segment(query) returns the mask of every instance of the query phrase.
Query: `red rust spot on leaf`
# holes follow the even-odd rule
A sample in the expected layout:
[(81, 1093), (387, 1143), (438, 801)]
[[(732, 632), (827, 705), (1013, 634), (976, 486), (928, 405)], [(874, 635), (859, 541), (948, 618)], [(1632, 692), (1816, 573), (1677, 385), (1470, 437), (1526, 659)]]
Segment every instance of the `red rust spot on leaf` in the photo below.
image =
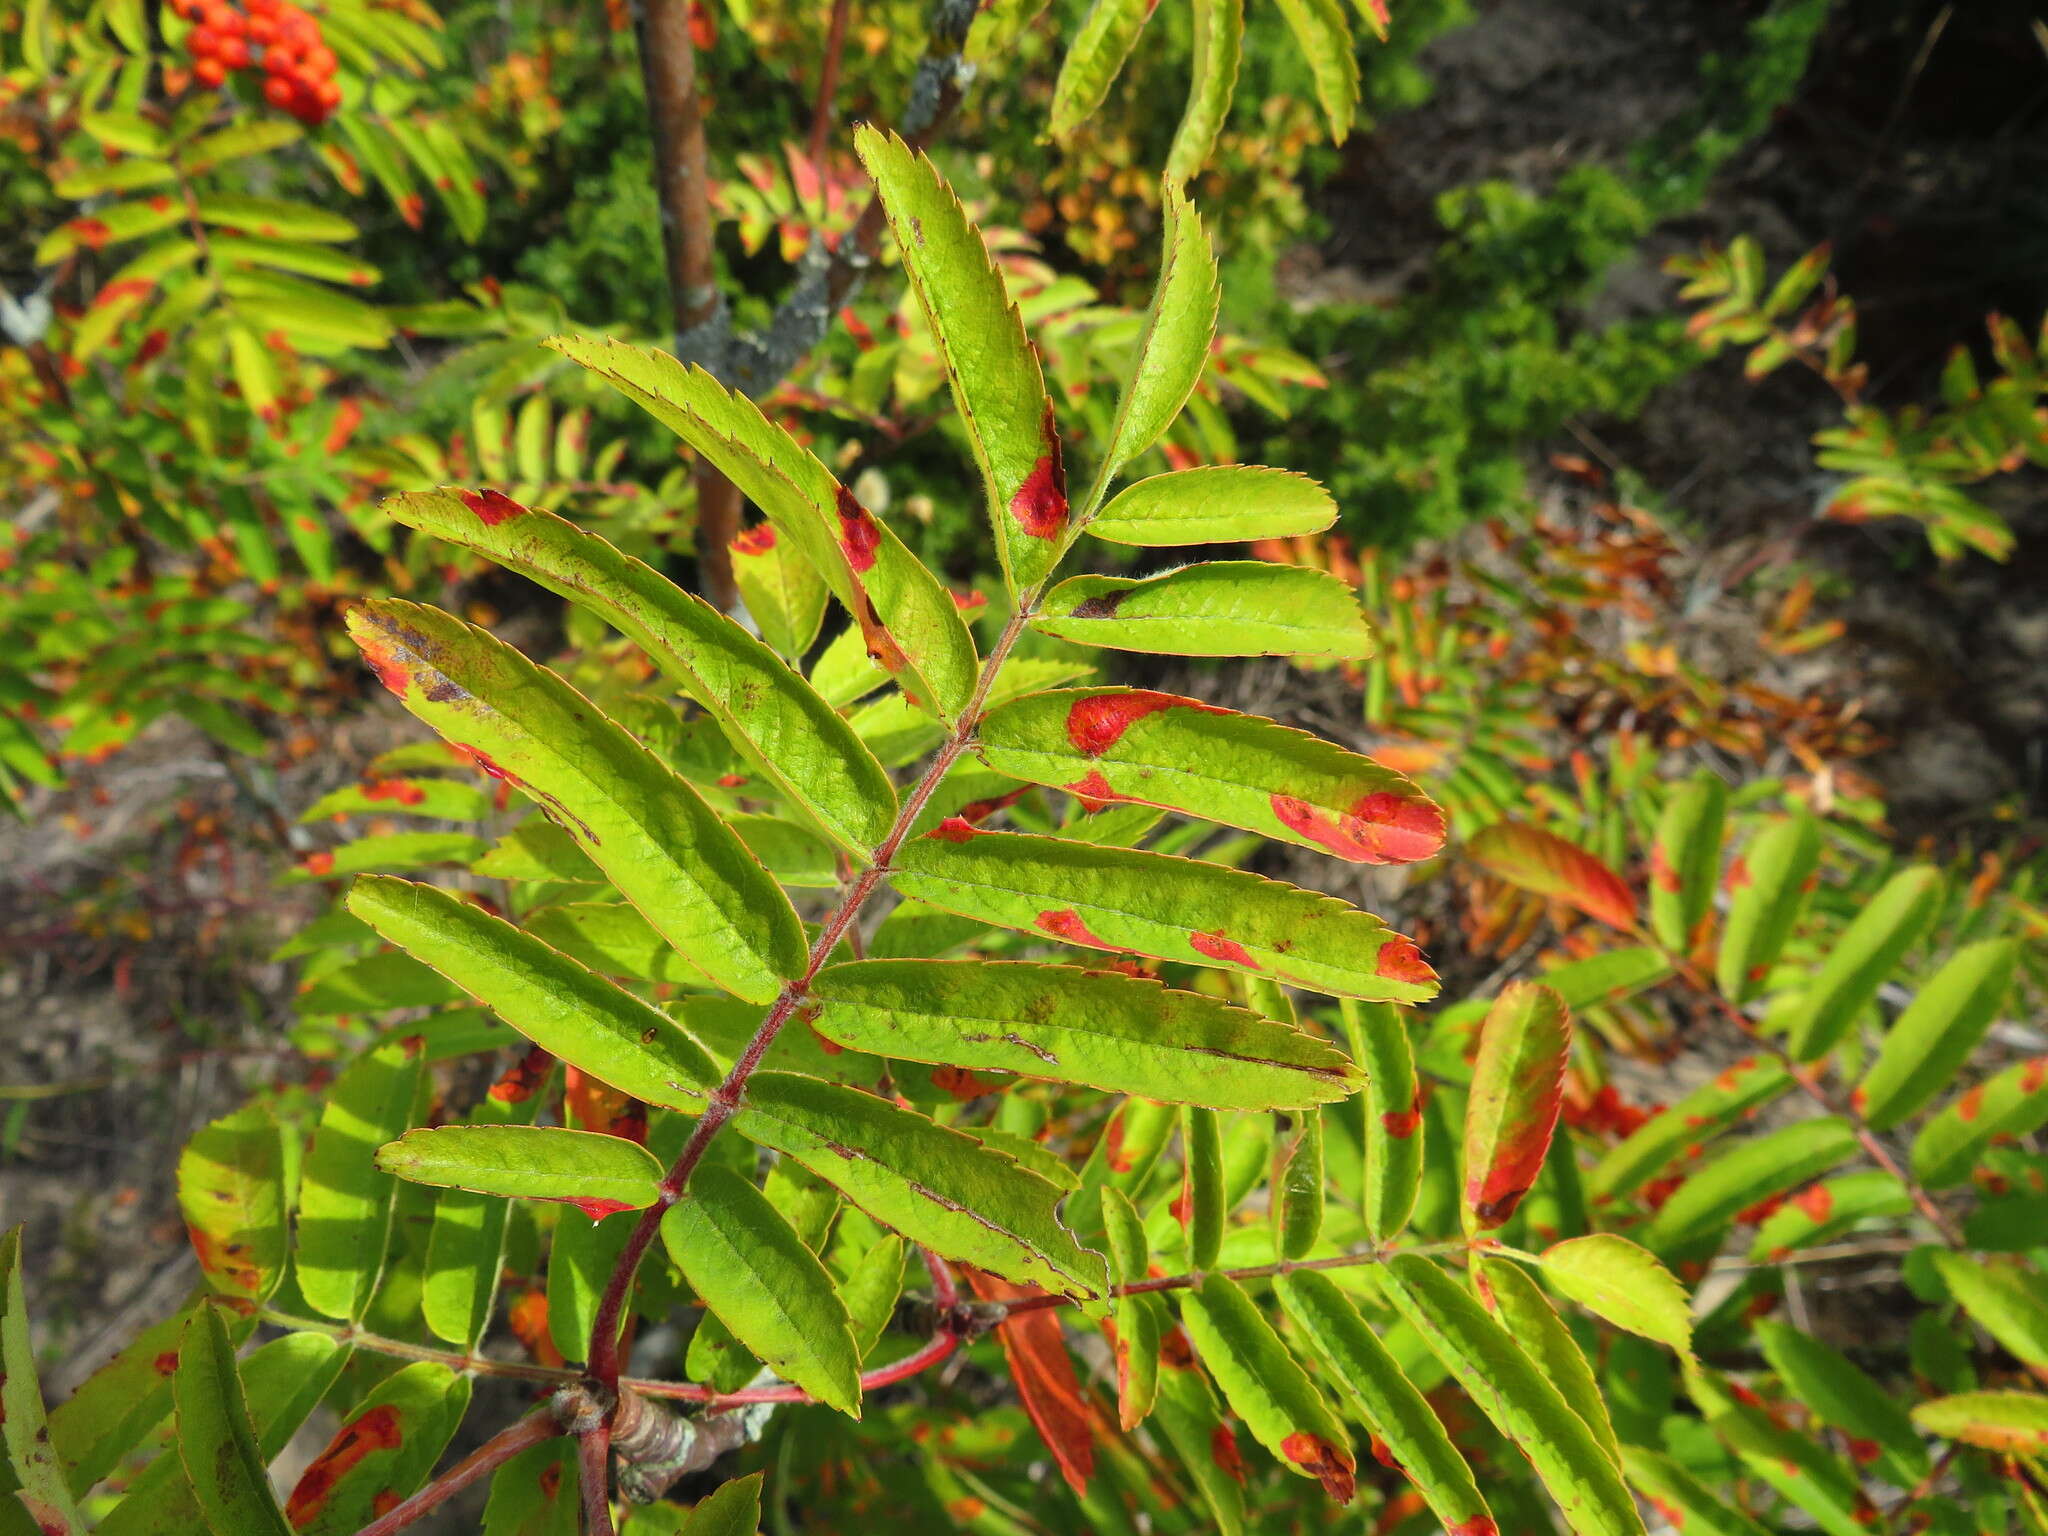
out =
[(1397, 1472), (1402, 1470), (1402, 1465), (1385, 1441), (1377, 1435), (1371, 1435), (1369, 1445), (1370, 1453), (1380, 1465)]
[(1241, 1484), (1245, 1481), (1245, 1468), (1234, 1432), (1226, 1425), (1218, 1425), (1212, 1432), (1210, 1450), (1212, 1462), (1234, 1480)]
[(1243, 945), (1229, 938), (1220, 931), (1190, 933), (1188, 941), (1193, 949), (1209, 958), (1258, 970), (1263, 969)]
[(1069, 514), (1065, 474), (1061, 449), (1048, 403), (1041, 429), (1045, 450), (1012, 498), (1009, 511), (1029, 537), (1049, 540), (1056, 538), (1065, 530)]
[(777, 538), (773, 525), (764, 523), (742, 531), (734, 537), (730, 546), (733, 553), (742, 556), (761, 556), (776, 548)]
[(499, 1102), (512, 1103), (523, 1102), (544, 1083), (553, 1062), (552, 1054), (540, 1046), (533, 1046), (489, 1089), (489, 1097)]
[(1389, 791), (1376, 791), (1361, 798), (1348, 813), (1336, 813), (1315, 807), (1298, 798), (1279, 794), (1268, 797), (1274, 817), (1297, 835), (1343, 859), (1372, 864), (1413, 863), (1429, 858), (1441, 850), (1445, 831), (1443, 813), (1429, 801), (1405, 797)]
[(881, 540), (880, 528), (866, 508), (843, 486), (837, 489), (836, 505), (840, 526), (840, 543), (851, 567), (857, 573), (864, 573), (872, 568), (876, 559), (876, 550)]
[(599, 1198), (577, 1198), (562, 1202), (573, 1206), (595, 1222), (624, 1211), (639, 1209), (628, 1202)]
[(291, 1493), (284, 1512), (294, 1528), (303, 1528), (313, 1520), (327, 1504), (340, 1480), (372, 1453), (399, 1448), (403, 1440), (403, 1428), (397, 1408), (388, 1404), (371, 1409), (342, 1427), (318, 1457), (308, 1467)]
[(1283, 1438), (1281, 1450), (1284, 1457), (1320, 1480), (1328, 1495), (1340, 1504), (1350, 1502), (1355, 1490), (1355, 1462), (1343, 1449), (1308, 1431), (1297, 1431)]
[(1422, 1085), (1418, 1083), (1414, 1091), (1410, 1107), (1404, 1110), (1383, 1112), (1380, 1117), (1383, 1128), (1387, 1134), (1397, 1139), (1406, 1139), (1414, 1135), (1421, 1125), (1424, 1096)]
[(1833, 1196), (1826, 1184), (1815, 1184), (1793, 1197), (1791, 1203), (1806, 1214), (1810, 1219), (1817, 1223), (1827, 1220), (1833, 1209)]
[(1866, 1465), (1876, 1460), (1881, 1453), (1881, 1448), (1877, 1441), (1851, 1436), (1845, 1436), (1846, 1447), (1853, 1461), (1859, 1466)]
[(158, 1354), (151, 1363), (156, 1374), (167, 1377), (173, 1374), (178, 1364), (178, 1353), (173, 1350), (167, 1350)]
[(719, 776), (716, 782), (719, 787), (728, 788), (736, 788), (748, 782), (748, 775), (732, 773)]
[(403, 780), (384, 780), (365, 788), (365, 798), (373, 801), (390, 800), (405, 806), (418, 805), (425, 800), (425, 792), (420, 786)]
[(1752, 877), (1747, 868), (1746, 861), (1742, 854), (1737, 854), (1731, 862), (1725, 880), (1726, 889), (1732, 893), (1748, 887), (1752, 882)]
[(1959, 1120), (1965, 1123), (1973, 1122), (1981, 1112), (1984, 1089), (1981, 1083), (1967, 1091), (1957, 1103), (1957, 1113)]
[(1175, 1323), (1161, 1339), (1160, 1361), (1167, 1369), (1182, 1370), (1191, 1369), (1194, 1364), (1194, 1357), (1191, 1343), (1183, 1329)]
[(1408, 939), (1396, 937), (1382, 946), (1375, 961), (1375, 974), (1391, 980), (1419, 984), (1428, 984), (1436, 979), (1436, 974), (1423, 958), (1418, 947)]
[(937, 827), (926, 833), (925, 837), (951, 843), (964, 843), (981, 834), (974, 825), (962, 816), (951, 816), (943, 819)]
[(97, 249), (104, 245), (112, 232), (103, 221), (95, 218), (85, 217), (72, 220), (69, 227), (80, 243), (92, 249)]
[(1230, 714), (1228, 710), (1179, 696), (1150, 690), (1125, 690), (1090, 695), (1077, 700), (1070, 708), (1066, 725), (1069, 741), (1077, 751), (1094, 758), (1113, 748), (1133, 723), (1153, 713), (1174, 708), (1185, 708), (1212, 714)]
[(1074, 909), (1040, 911), (1033, 924), (1042, 931), (1067, 941), (1107, 948), (1111, 947), (1088, 929), (1084, 921)]
[(1108, 782), (1100, 770), (1095, 768), (1082, 778), (1064, 786), (1066, 790), (1080, 798), (1086, 811), (1091, 813), (1100, 809), (1110, 802), (1121, 798)]
[(1653, 886), (1669, 894), (1675, 894), (1683, 888), (1680, 874), (1672, 867), (1660, 847), (1651, 849), (1650, 876)]
[(2021, 1094), (2031, 1094), (2039, 1091), (2048, 1080), (2048, 1056), (2031, 1058), (2022, 1068), (2018, 1086)]
[(331, 872), (335, 861), (332, 851), (321, 850), (310, 855), (301, 863), (301, 867), (310, 874), (317, 876), (324, 876)]
[(497, 526), (508, 520), (525, 514), (529, 509), (492, 488), (480, 491), (462, 491), (460, 497), (466, 507), (488, 526)]

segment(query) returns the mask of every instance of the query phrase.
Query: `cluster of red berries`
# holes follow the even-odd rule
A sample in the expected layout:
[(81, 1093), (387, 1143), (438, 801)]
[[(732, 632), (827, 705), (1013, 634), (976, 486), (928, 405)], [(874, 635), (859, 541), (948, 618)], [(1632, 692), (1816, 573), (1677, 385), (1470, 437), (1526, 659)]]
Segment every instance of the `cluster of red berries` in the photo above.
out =
[(194, 61), (192, 75), (205, 86), (220, 87), (231, 72), (254, 68), (263, 72), (263, 96), (270, 104), (312, 127), (327, 119), (339, 103), (341, 92), (335, 81), (336, 57), (325, 45), (316, 19), (288, 0), (246, 0), (247, 13), (219, 0), (171, 0), (172, 8), (185, 19), (196, 23), (185, 40)]

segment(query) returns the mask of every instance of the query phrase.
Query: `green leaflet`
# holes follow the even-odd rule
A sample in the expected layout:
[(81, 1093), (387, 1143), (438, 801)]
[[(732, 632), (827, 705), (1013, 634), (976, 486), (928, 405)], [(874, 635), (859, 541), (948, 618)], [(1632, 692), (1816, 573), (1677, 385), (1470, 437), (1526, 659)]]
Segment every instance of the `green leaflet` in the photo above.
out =
[(803, 929), (781, 889), (690, 785), (559, 678), (481, 630), (432, 609), (388, 600), (370, 600), (349, 611), (347, 624), (366, 658), (410, 712), (540, 803), (575, 832), (587, 854), (678, 950), (719, 986), (749, 1001), (767, 1003), (806, 963)]
[[(510, 1202), (460, 1189), (447, 1189), (436, 1202), (422, 1279), (421, 1308), (426, 1327), (439, 1338), (474, 1352), (489, 1326), (501, 1273), (511, 1211)], [(486, 1127), (530, 1124), (543, 1102), (551, 1069), (542, 1082), (527, 1086), (515, 1081), (502, 1082), (471, 1111), (471, 1122)]]
[(565, 1062), (634, 1097), (668, 1107), (695, 1108), (723, 1074), (694, 1036), (658, 1009), (582, 967), (511, 924), (437, 888), (385, 877), (358, 879), (347, 898), (348, 908), (385, 938), (430, 965), (494, 1010), (518, 1031)]
[(1553, 990), (1535, 983), (1510, 983), (1490, 1007), (1482, 1025), (1466, 1116), (1463, 1161), (1465, 1176), (1463, 1215), (1467, 1235), (1499, 1227), (1511, 1216), (1541, 1172), (1562, 1106), (1563, 1075), (1570, 1056), (1572, 1034), (1569, 1012)]
[(556, 336), (545, 344), (594, 372), (674, 431), (732, 480), (822, 577), (861, 628), (869, 655), (948, 719), (963, 707), (973, 690), (978, 666), (972, 639), (949, 593), (887, 525), (874, 518), (809, 451), (772, 423), (743, 395), (728, 391), (701, 368), (687, 367), (665, 353), (608, 340)]
[(854, 1203), (913, 1242), (1012, 1280), (1079, 1298), (1092, 1298), (1102, 1290), (1103, 1261), (1080, 1248), (1054, 1211), (1062, 1190), (1000, 1151), (859, 1090), (783, 1072), (761, 1071), (753, 1075), (734, 1125), (747, 1138), (783, 1152), (838, 1188)]
[(622, 1213), (612, 1218), (590, 1222), (564, 1215), (556, 1224), (549, 1253), (547, 1282), (549, 1336), (565, 1359), (580, 1360), (585, 1357), (599, 1301), (613, 1267), (639, 1218), (631, 1213)]
[(1374, 1437), (1384, 1445), (1448, 1531), (1479, 1535), (1493, 1529), (1490, 1512), (1463, 1457), (1457, 1452), (1438, 1417), (1346, 1295), (1327, 1276), (1315, 1271), (1299, 1271), (1281, 1276), (1275, 1286), (1286, 1313), (1305, 1334)]
[(1751, 1263), (1777, 1263), (1794, 1250), (1828, 1241), (1867, 1220), (1907, 1215), (1913, 1208), (1912, 1198), (1902, 1183), (1888, 1172), (1872, 1169), (1848, 1173), (1812, 1187), (1768, 1216), (1758, 1227), (1749, 1255)]
[(1942, 873), (1931, 867), (1916, 867), (1897, 874), (1866, 904), (1829, 950), (1816, 975), (1785, 1024), (1788, 1049), (1798, 1062), (1815, 1061), (1833, 1048), (1933, 920), (1942, 899)]
[(307, 1303), (323, 1315), (358, 1323), (368, 1307), (381, 1273), (391, 1224), (396, 1180), (372, 1166), (371, 1152), (423, 1117), (429, 1090), (421, 1041), (416, 1036), (386, 1041), (357, 1059), (328, 1089), (319, 1125), (304, 1159), (298, 1203), (295, 1280)]
[(581, 964), (604, 975), (654, 981), (697, 983), (701, 974), (680, 957), (636, 909), (622, 902), (575, 902), (549, 906), (523, 916), (523, 930)]
[(1574, 1532), (1582, 1536), (1644, 1536), (1644, 1527), (1616, 1466), (1589, 1428), (1504, 1329), (1461, 1287), (1425, 1258), (1397, 1253), (1384, 1266), (1386, 1296), (1450, 1371), (1484, 1414), (1524, 1452)]
[(1098, 108), (1119, 72), (1155, 6), (1156, 0), (1094, 0), (1070, 43), (1055, 85), (1048, 131), (1055, 140), (1064, 140)]
[(51, 265), (83, 247), (103, 249), (181, 225), (188, 215), (181, 199), (160, 195), (149, 198), (101, 206), (90, 214), (75, 217), (57, 227), (37, 245), (33, 259), (37, 266)]
[[(832, 707), (768, 647), (704, 601), (683, 591), (657, 571), (550, 512), (528, 509), (494, 492), (437, 492), (392, 496), (383, 507), (396, 521), (478, 552), (595, 613), (638, 644), (674, 684), (709, 711), (735, 749), (846, 849), (863, 855), (884, 837), (896, 811), (895, 793), (887, 776)], [(814, 568), (798, 554), (785, 551), (778, 565), (807, 572)], [(735, 560), (735, 571), (758, 575), (759, 560)]]
[(383, 1379), (359, 1402), (318, 1458), (307, 1468), (287, 1500), (285, 1514), (297, 1536), (352, 1536), (394, 1497), (405, 1498), (425, 1482), (467, 1410), (471, 1388), (469, 1380), (437, 1362), (416, 1362)]
[(1603, 1157), (1587, 1175), (1587, 1192), (1594, 1197), (1627, 1195), (1654, 1177), (1686, 1149), (1736, 1122), (1745, 1112), (1780, 1095), (1792, 1085), (1788, 1072), (1771, 1057), (1751, 1055), (1732, 1064), (1707, 1083), (1653, 1117)]
[(1651, 1253), (1628, 1239), (1614, 1234), (1598, 1233), (1553, 1244), (1539, 1255), (1545, 1276), (1555, 1289), (1612, 1324), (1665, 1345), (1683, 1355), (1691, 1355), (1690, 1300), (1682, 1285)]
[(1953, 1395), (1924, 1402), (1912, 1409), (1911, 1421), (1929, 1433), (1989, 1450), (2037, 1457), (2048, 1451), (2048, 1396), (2016, 1391), (1980, 1391)]
[(1730, 1148), (1693, 1173), (1658, 1211), (1641, 1235), (1643, 1244), (1655, 1252), (1670, 1252), (1721, 1228), (1747, 1207), (1823, 1174), (1854, 1153), (1858, 1144), (1853, 1126), (1837, 1117), (1819, 1117), (1792, 1124)]
[(1766, 1358), (1793, 1398), (1802, 1403), (1821, 1421), (1859, 1439), (1875, 1442), (1889, 1459), (1888, 1480), (1910, 1487), (1929, 1471), (1929, 1458), (1905, 1409), (1877, 1381), (1832, 1347), (1773, 1318), (1755, 1322), (1756, 1338)]
[(1280, 8), (1309, 66), (1318, 99), (1329, 125), (1332, 139), (1340, 144), (1344, 141), (1357, 114), (1360, 87), (1359, 70), (1348, 24), (1340, 0), (1280, 0)]
[(210, 225), (231, 226), (261, 238), (332, 243), (354, 240), (358, 232), (356, 226), (345, 218), (317, 206), (265, 198), (218, 193), (203, 194), (197, 199), (199, 219)]
[(1230, 108), (1242, 52), (1244, 29), (1242, 0), (1195, 0), (1193, 8), (1194, 38), (1189, 95), (1166, 161), (1165, 176), (1170, 184), (1183, 185), (1205, 167)]
[(1347, 1504), (1355, 1491), (1355, 1463), (1341, 1422), (1263, 1315), (1237, 1283), (1220, 1274), (1210, 1274), (1198, 1288), (1180, 1293), (1181, 1316), (1203, 1363), (1230, 1406), (1261, 1444), (1292, 1471), (1318, 1479), (1334, 1501)]
[(179, 1454), (200, 1514), (213, 1536), (287, 1536), (291, 1529), (277, 1505), (255, 1437), (235, 1361), (235, 1350), (217, 1306), (202, 1307), (187, 1327), (173, 1378)]
[(1124, 386), (1093, 489), (1083, 510), (1086, 517), (1099, 507), (1103, 493), (1120, 472), (1166, 432), (1196, 386), (1208, 362), (1220, 300), (1216, 260), (1208, 234), (1176, 182), (1169, 180), (1162, 189), (1163, 245), (1159, 275), (1145, 319), (1131, 373)]
[(1567, 840), (1541, 828), (1521, 822), (1501, 821), (1482, 828), (1467, 843), (1467, 853), (1490, 873), (1538, 896), (1566, 903), (1593, 918), (1622, 931), (1634, 930), (1639, 910), (1634, 892), (1597, 857)]
[(1930, 1255), (1950, 1293), (1972, 1319), (2018, 1360), (2037, 1371), (2048, 1370), (2048, 1282), (2015, 1262), (1986, 1263), (1957, 1253), (1937, 1252)]
[(655, 1203), (663, 1166), (640, 1144), (607, 1134), (561, 1128), (514, 1125), (456, 1125), (416, 1129), (378, 1149), (375, 1160), (380, 1169), (415, 1183), (511, 1198), (525, 1198), (574, 1204), (594, 1220), (622, 1209), (640, 1209)]
[(1342, 1055), (1311, 1035), (1209, 997), (1122, 974), (1022, 962), (869, 960), (829, 967), (817, 977), (812, 994), (824, 1007), (810, 1022), (827, 1040), (882, 1056), (985, 1070), (1009, 1071), (1168, 1101), (1244, 1109), (1291, 1107), (1344, 1097), (1353, 1076)]
[(1228, 1214), (1219, 1119), (1214, 1111), (1193, 1106), (1184, 1107), (1181, 1117), (1183, 1176), (1179, 1216), (1185, 1228), (1189, 1264), (1196, 1270), (1212, 1269), (1217, 1262)]
[(807, 559), (780, 540), (772, 523), (743, 531), (732, 542), (730, 549), (735, 586), (747, 611), (759, 627), (763, 641), (794, 666), (809, 649), (820, 631), (830, 593), (821, 574)]
[[(337, 1380), (351, 1353), (325, 1334), (293, 1333), (265, 1344), (240, 1362), (240, 1378), (248, 1415), (252, 1419), (259, 1459), (266, 1464), (277, 1456)], [(190, 1480), (174, 1445), (154, 1460), (129, 1485), (125, 1496), (96, 1526), (100, 1536), (187, 1536), (204, 1527)]]
[(487, 851), (483, 840), (469, 833), (421, 831), (371, 835), (353, 839), (324, 856), (317, 854), (281, 877), (287, 883), (323, 878), (336, 878), (369, 872), (393, 872), (415, 870), (440, 865), (469, 865)]
[(1864, 1508), (1856, 1480), (1839, 1459), (1828, 1454), (1813, 1438), (1778, 1427), (1764, 1412), (1736, 1402), (1708, 1421), (1749, 1469), (1793, 1505), (1807, 1513), (1829, 1536), (1868, 1536), (1861, 1514)]
[(563, 1435), (529, 1447), (507, 1462), (492, 1476), (488, 1503), (484, 1510), (480, 1536), (579, 1536), (581, 1521), (579, 1472), (574, 1438)]
[(1234, 1433), (1224, 1419), (1219, 1403), (1203, 1374), (1189, 1361), (1177, 1366), (1169, 1364), (1159, 1373), (1155, 1420), (1197, 1486), (1221, 1536), (1244, 1536), (1243, 1471)]
[(1279, 1138), (1275, 1153), (1277, 1167), (1271, 1191), (1276, 1257), (1283, 1260), (1305, 1258), (1320, 1236), (1324, 1212), (1326, 1179), (1323, 1126), (1320, 1110), (1313, 1107), (1300, 1113), (1300, 1127), (1289, 1135), (1282, 1122), (1276, 1129)]
[(1125, 545), (1153, 547), (1233, 542), (1311, 534), (1330, 528), (1338, 512), (1334, 500), (1318, 482), (1298, 473), (1269, 467), (1231, 465), (1190, 468), (1140, 480), (1122, 490), (1087, 525), (1086, 531), (1098, 539)]
[(865, 1250), (840, 1290), (852, 1328), (858, 1354), (864, 1361), (872, 1352), (885, 1331), (903, 1291), (908, 1245), (893, 1234), (885, 1234), (879, 1242)]
[(1382, 1242), (1399, 1234), (1412, 1215), (1421, 1186), (1423, 1153), (1422, 1120), (1424, 1089), (1417, 1078), (1404, 1015), (1390, 1004), (1356, 1003), (1346, 998), (1340, 1005), (1352, 1056), (1364, 1073), (1365, 1185), (1361, 1196), (1366, 1232)]
[(378, 1014), (397, 1008), (442, 1006), (461, 1000), (460, 990), (430, 968), (400, 952), (382, 948), (375, 953), (322, 972), (316, 979), (304, 984), (296, 1000), (301, 1014)]
[(1653, 933), (1666, 948), (1680, 954), (1690, 952), (1693, 934), (1711, 908), (1718, 873), (1722, 831), (1728, 797), (1725, 782), (1710, 772), (1699, 773), (1671, 795), (1660, 818), (1652, 848), (1649, 906)]
[[(1144, 1293), (1118, 1297), (1114, 1305), (1114, 1352), (1121, 1428), (1128, 1431), (1148, 1417), (1157, 1395), (1163, 1315), (1159, 1298)], [(1111, 1185), (1099, 1190), (1111, 1281), (1121, 1286), (1145, 1280), (1149, 1271), (1149, 1247), (1142, 1219), (1127, 1194)]]
[(285, 1150), (277, 1122), (266, 1108), (252, 1104), (210, 1123), (189, 1140), (179, 1155), (176, 1175), (180, 1208), (203, 1274), (214, 1290), (256, 1301), (266, 1299), (283, 1278), (288, 1252), (285, 1183)]
[(1362, 659), (1374, 654), (1374, 638), (1351, 588), (1325, 571), (1260, 561), (1212, 561), (1141, 579), (1088, 575), (1064, 580), (1049, 593), (1034, 626), (1044, 633), (1081, 644), (1149, 653), (1201, 656), (1275, 656)]
[(1622, 1446), (1622, 1465), (1631, 1485), (1658, 1509), (1673, 1530), (1683, 1530), (1691, 1536), (1768, 1536), (1764, 1528), (1744, 1514), (1728, 1506), (1668, 1455), (1636, 1445)]
[(989, 515), (1005, 576), (1012, 594), (1037, 588), (1064, 548), (1070, 516), (1061, 447), (1038, 359), (1000, 274), (955, 196), (926, 157), (894, 136), (865, 125), (856, 130), (856, 149), (877, 187), (907, 274), (945, 366), (959, 414), (985, 481)]
[(1038, 835), (979, 832), (949, 825), (903, 845), (890, 878), (903, 895), (983, 921), (1083, 946), (1245, 971), (1311, 990), (1375, 1000), (1420, 1001), (1434, 994), (1435, 977), (1412, 942), (1387, 930), (1378, 918), (1325, 896), (1223, 866), (1142, 851), (1095, 847)]
[(1917, 1112), (1956, 1077), (1996, 1016), (2012, 983), (2019, 957), (2019, 941), (2009, 938), (1982, 941), (1957, 950), (1922, 988), (1886, 1034), (1879, 1056), (1855, 1091), (1851, 1102), (1874, 1130), (1887, 1130)]
[(29, 1332), (25, 1293), (21, 1275), (21, 1228), (18, 1224), (0, 1237), (0, 1446), (6, 1453), (0, 1461), (0, 1521), (11, 1533), (19, 1524), (19, 1511), (25, 1511), (40, 1536), (81, 1536), (87, 1528), (75, 1504), (47, 1424)]
[(1983, 1150), (1994, 1138), (2025, 1136), (2048, 1122), (2048, 1055), (2019, 1062), (1965, 1092), (1922, 1126), (1911, 1147), (1912, 1173), (1924, 1184), (1938, 1189), (1964, 1181)]
[(823, 1266), (792, 1227), (752, 1182), (727, 1168), (710, 1166), (699, 1169), (681, 1200), (663, 1215), (660, 1232), (668, 1251), (700, 1298), (745, 1347), (778, 1373), (832, 1407), (857, 1418), (860, 1412), (859, 1359), (847, 1311)]
[(1605, 952), (1543, 971), (1541, 980), (1561, 997), (1567, 1007), (1575, 1011), (1620, 1002), (1658, 984), (1674, 973), (1671, 960), (1651, 946), (1633, 946)]
[(682, 1529), (682, 1536), (754, 1536), (760, 1520), (763, 1473), (757, 1472), (724, 1483), (695, 1505)]
[(1589, 1430), (1609, 1458), (1618, 1462), (1618, 1444), (1599, 1387), (1580, 1347), (1536, 1282), (1516, 1262), (1483, 1255), (1474, 1255), (1473, 1282), (1488, 1310), (1496, 1314), (1509, 1336), (1531, 1358)]
[(345, 786), (320, 798), (297, 819), (301, 825), (336, 817), (361, 817), (396, 814), (455, 820), (483, 820), (491, 814), (490, 796), (476, 786), (451, 779), (401, 777)]

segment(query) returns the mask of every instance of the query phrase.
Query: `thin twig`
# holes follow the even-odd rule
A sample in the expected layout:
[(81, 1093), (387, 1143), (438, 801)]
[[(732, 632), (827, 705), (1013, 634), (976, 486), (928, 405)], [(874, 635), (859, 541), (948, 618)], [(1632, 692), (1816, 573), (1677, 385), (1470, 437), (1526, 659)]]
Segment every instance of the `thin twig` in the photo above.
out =
[(525, 1449), (561, 1434), (561, 1430), (550, 1408), (542, 1406), (504, 1430), (444, 1474), (361, 1529), (356, 1536), (392, 1536), (458, 1492), (487, 1475)]
[(822, 181), (825, 169), (826, 144), (831, 131), (837, 86), (850, 18), (851, 0), (834, 0), (815, 102), (807, 151), (808, 158), (818, 170)]
[(583, 1536), (614, 1536), (609, 1487), (609, 1463), (610, 1425), (608, 1416), (578, 1436), (579, 1485), (583, 1512)]

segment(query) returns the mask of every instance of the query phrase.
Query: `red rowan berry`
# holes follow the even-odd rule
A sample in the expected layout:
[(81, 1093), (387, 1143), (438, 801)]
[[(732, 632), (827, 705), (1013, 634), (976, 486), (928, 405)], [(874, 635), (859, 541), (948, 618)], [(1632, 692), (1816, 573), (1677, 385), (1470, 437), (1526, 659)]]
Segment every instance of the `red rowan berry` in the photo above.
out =
[(202, 57), (195, 62), (192, 72), (194, 78), (206, 87), (218, 88), (224, 84), (227, 73), (225, 66), (217, 59), (212, 57)]

